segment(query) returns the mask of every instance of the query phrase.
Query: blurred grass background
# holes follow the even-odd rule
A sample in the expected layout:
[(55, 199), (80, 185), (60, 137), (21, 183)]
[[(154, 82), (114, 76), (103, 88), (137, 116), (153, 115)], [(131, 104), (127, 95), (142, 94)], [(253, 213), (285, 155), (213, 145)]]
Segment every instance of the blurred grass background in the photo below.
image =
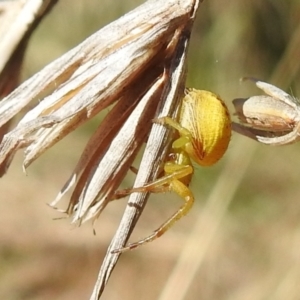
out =
[[(171, 299), (244, 299), (299, 299), (300, 289), (300, 225), (299, 144), (282, 147), (268, 147), (234, 134), (226, 155), (218, 164), (210, 168), (198, 168), (192, 185), (197, 201), (191, 213), (172, 228), (164, 237), (142, 248), (124, 254), (114, 272), (102, 299), (158, 299), (162, 300)], [(93, 236), (91, 226), (87, 224), (79, 229), (72, 229), (67, 220), (52, 220), (60, 215), (45, 205), (54, 198), (71, 172), (90, 134), (96, 125), (92, 122), (57, 145), (30, 167), (26, 176), (21, 172), (22, 152), (17, 156), (9, 172), (1, 181), (0, 224), (0, 298), (9, 300), (30, 299), (36, 300), (45, 299), (88, 299), (90, 295), (107, 246), (118, 224), (126, 201), (119, 201), (108, 206), (96, 224), (97, 236)], [(262, 93), (250, 82), (239, 83), (241, 76), (253, 76), (277, 85), (296, 96), (300, 96), (299, 48), (300, 32), (300, 2), (296, 0), (285, 1), (277, 0), (230, 1), (206, 0), (200, 7), (190, 47), (189, 60), (188, 86), (210, 90), (221, 95), (232, 111), (231, 99)], [(28, 49), (23, 72), (24, 79), (32, 75), (48, 63), (76, 45), (92, 33), (143, 2), (135, 0), (127, 1), (90, 0), (84, 1), (61, 0), (36, 31)], [(152, 196), (131, 240), (136, 240), (149, 234), (180, 205), (180, 199), (171, 194)], [(130, 185), (129, 180), (124, 186)]]

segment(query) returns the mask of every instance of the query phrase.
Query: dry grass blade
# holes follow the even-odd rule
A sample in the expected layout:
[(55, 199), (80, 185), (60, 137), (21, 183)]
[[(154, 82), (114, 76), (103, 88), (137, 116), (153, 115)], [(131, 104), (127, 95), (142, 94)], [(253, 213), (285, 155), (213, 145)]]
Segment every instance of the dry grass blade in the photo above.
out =
[[(32, 0), (26, 1), (6, 1), (0, 3), (0, 74), (0, 99), (6, 96), (14, 90), (19, 85), (21, 69), (25, 52), (30, 38), (35, 29), (43, 18), (50, 10), (56, 4), (57, 0), (40, 1)], [(0, 127), (0, 142), (10, 126), (10, 122), (6, 120)], [(6, 170), (0, 170), (0, 175)]]
[[(138, 150), (145, 140), (149, 131), (156, 109), (162, 93), (162, 88), (165, 83), (165, 76), (161, 76), (153, 85), (141, 100), (121, 128), (113, 140), (109, 144), (106, 148), (103, 144), (99, 144), (99, 149), (104, 148), (105, 152), (102, 157), (100, 153), (100, 160), (95, 154), (86, 168), (92, 174), (87, 174), (79, 182), (77, 186), (84, 185), (78, 197), (78, 189), (75, 190), (71, 199), (76, 203), (72, 208), (70, 212), (74, 213), (73, 222), (80, 222), (88, 219), (97, 217), (106, 205), (112, 198), (116, 190), (125, 176)], [(112, 115), (111, 122), (116, 118)]]
[[(199, 3), (195, 2), (191, 9), (190, 15), (191, 17), (186, 24), (182, 24), (182, 28), (179, 32), (179, 42), (174, 38), (175, 49), (169, 72), (170, 76), (166, 85), (158, 113), (158, 117), (167, 115), (174, 116), (176, 113), (179, 101), (183, 91), (185, 82), (185, 67), (187, 50), (192, 23)], [(147, 197), (147, 193), (134, 193), (129, 197), (129, 201), (118, 229), (110, 245), (100, 271), (91, 299), (99, 299), (114, 268), (118, 260), (120, 253), (113, 251), (125, 246), (132, 231), (146, 203)], [(152, 180), (157, 176), (166, 153), (169, 132), (165, 127), (154, 124), (151, 131), (144, 154), (134, 186), (142, 186), (146, 183)]]
[[(40, 130), (30, 136), (25, 144), (31, 144), (34, 140), (36, 147), (31, 146), (27, 152), (26, 166), (52, 145), (97, 113), (120, 98), (124, 92), (132, 83), (139, 79), (143, 71), (157, 65), (164, 55), (164, 51), (172, 38), (175, 31), (179, 24), (184, 24), (188, 18), (189, 5), (183, 2), (179, 3), (172, 1), (156, 4), (160, 1), (150, 1), (99, 31), (90, 37), (81, 44), (50, 64), (20, 86), (0, 103), (0, 125), (4, 124), (30, 102), (43, 99), (39, 104), (22, 119), (19, 126), (26, 126), (27, 123), (47, 115), (54, 116), (62, 121), (48, 130)], [(166, 13), (169, 6), (173, 7), (171, 13)], [(12, 139), (16, 134), (12, 131), (10, 135)], [(0, 155), (4, 154), (0, 149)], [(18, 146), (11, 153), (17, 150)], [(39, 145), (39, 140), (43, 141)]]
[[(149, 84), (149, 88), (153, 84), (153, 80), (158, 76), (161, 71), (161, 68), (155, 68), (152, 72), (148, 72), (142, 76), (142, 79), (124, 93), (121, 98), (101, 122), (101, 125), (90, 139), (83, 152), (80, 159), (71, 176), (55, 200), (50, 204), (54, 207), (63, 196), (78, 180), (83, 173), (85, 169), (89, 169), (88, 165), (97, 158), (98, 160), (102, 159), (110, 143), (116, 135), (143, 96), (143, 91)], [(134, 117), (137, 118), (141, 116), (133, 116), (133, 119), (135, 121)], [(157, 99), (153, 99), (155, 104)], [(150, 120), (148, 125), (150, 126), (151, 122)]]
[[(16, 65), (16, 60), (21, 63), (26, 45), (31, 34), (44, 16), (55, 4), (58, 0), (50, 0), (44, 1), (31, 0), (27, 1), (7, 1), (3, 3), (0, 3), (0, 35), (1, 39), (0, 46), (0, 51), (1, 55), (0, 60), (0, 74), (4, 69), (8, 72), (12, 65)], [(4, 86), (3, 82), (0, 83), (0, 90)], [(17, 75), (13, 73), (11, 74), (14, 78)], [(13, 68), (13, 72), (17, 70)]]

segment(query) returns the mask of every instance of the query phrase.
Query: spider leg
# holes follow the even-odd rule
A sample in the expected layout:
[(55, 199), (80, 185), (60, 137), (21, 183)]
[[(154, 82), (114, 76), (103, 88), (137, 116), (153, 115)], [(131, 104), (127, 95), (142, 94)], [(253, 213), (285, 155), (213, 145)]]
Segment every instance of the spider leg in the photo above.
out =
[(136, 187), (118, 190), (115, 193), (111, 200), (111, 201), (120, 199), (125, 197), (135, 192), (144, 192), (159, 193), (168, 191), (172, 190), (170, 187), (170, 183), (175, 179), (180, 179), (190, 175), (193, 173), (193, 167), (189, 165), (185, 165), (183, 166), (173, 163), (171, 164), (166, 164), (165, 169), (167, 168), (169, 174), (159, 178), (154, 181), (147, 184), (141, 187)]
[(114, 250), (113, 253), (118, 253), (133, 249), (150, 242), (161, 236), (177, 221), (187, 214), (191, 208), (194, 202), (194, 197), (188, 186), (194, 171), (190, 158), (184, 149), (185, 145), (190, 142), (192, 136), (190, 131), (181, 126), (178, 122), (168, 117), (161, 118), (153, 120), (161, 125), (169, 125), (179, 132), (180, 137), (173, 142), (172, 147), (174, 151), (175, 157), (174, 159), (165, 163), (164, 168), (165, 175), (141, 187), (136, 187), (117, 191), (112, 200), (118, 199), (135, 192), (142, 192), (159, 193), (169, 191), (175, 192), (184, 200), (184, 204), (168, 219), (157, 229), (152, 234), (147, 237), (142, 239), (135, 243), (131, 243), (123, 248)]
[(153, 182), (148, 184), (143, 187), (137, 188), (133, 188), (127, 192), (161, 192), (162, 189), (165, 190), (173, 191), (179, 195), (184, 201), (184, 204), (166, 221), (150, 235), (148, 237), (144, 238), (137, 242), (131, 243), (123, 248), (114, 250), (113, 253), (118, 253), (133, 249), (150, 242), (161, 236), (180, 219), (188, 213), (192, 206), (194, 202), (194, 197), (191, 191), (186, 184), (185, 184), (179, 179), (185, 178), (193, 173), (193, 167), (189, 165), (187, 166), (181, 166), (181, 168), (175, 171), (171, 174), (167, 175)]

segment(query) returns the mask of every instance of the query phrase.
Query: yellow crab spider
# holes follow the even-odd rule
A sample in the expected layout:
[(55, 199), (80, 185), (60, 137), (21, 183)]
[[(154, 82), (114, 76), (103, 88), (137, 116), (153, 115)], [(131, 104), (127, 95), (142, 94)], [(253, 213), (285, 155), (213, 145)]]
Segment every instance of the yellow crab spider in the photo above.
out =
[(194, 172), (193, 161), (202, 166), (210, 166), (217, 162), (223, 155), (227, 149), (231, 135), (231, 122), (229, 113), (225, 104), (218, 96), (211, 92), (202, 90), (190, 89), (186, 89), (181, 106), (178, 121), (168, 117), (163, 117), (155, 120), (156, 123), (169, 126), (178, 132), (178, 136), (174, 140), (168, 156), (168, 160), (164, 166), (164, 175), (156, 180), (141, 187), (133, 188), (116, 192), (118, 198), (134, 192), (144, 192), (159, 193), (169, 191), (175, 192), (184, 200), (184, 204), (167, 220), (149, 236), (125, 247), (114, 251), (116, 253), (136, 248), (144, 244), (152, 241), (164, 234), (175, 222), (187, 214), (191, 208), (194, 202), (194, 197), (192, 191), (188, 188)]

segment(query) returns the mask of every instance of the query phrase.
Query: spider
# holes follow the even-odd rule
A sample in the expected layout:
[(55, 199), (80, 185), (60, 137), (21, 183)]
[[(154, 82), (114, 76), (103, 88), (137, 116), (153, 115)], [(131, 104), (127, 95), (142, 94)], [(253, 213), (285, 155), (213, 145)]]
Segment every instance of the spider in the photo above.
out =
[(161, 236), (177, 221), (187, 214), (193, 205), (194, 201), (194, 197), (192, 192), (189, 187), (194, 171), (192, 161), (202, 166), (210, 166), (217, 162), (223, 155), (227, 149), (231, 135), (231, 122), (229, 112), (223, 101), (216, 95), (208, 91), (192, 89), (186, 89), (184, 98), (183, 97), (178, 120), (173, 119), (169, 117), (164, 117), (153, 120), (157, 123), (169, 126), (179, 132), (172, 144), (168, 158), (164, 165), (164, 175), (154, 181), (143, 186), (119, 191), (117, 192), (118, 198), (136, 192), (144, 192), (159, 193), (169, 191), (174, 192), (180, 196), (184, 201), (183, 205), (168, 219), (157, 229), (149, 236), (118, 250), (114, 250), (115, 253), (122, 252), (136, 248), (144, 244), (152, 241)]

